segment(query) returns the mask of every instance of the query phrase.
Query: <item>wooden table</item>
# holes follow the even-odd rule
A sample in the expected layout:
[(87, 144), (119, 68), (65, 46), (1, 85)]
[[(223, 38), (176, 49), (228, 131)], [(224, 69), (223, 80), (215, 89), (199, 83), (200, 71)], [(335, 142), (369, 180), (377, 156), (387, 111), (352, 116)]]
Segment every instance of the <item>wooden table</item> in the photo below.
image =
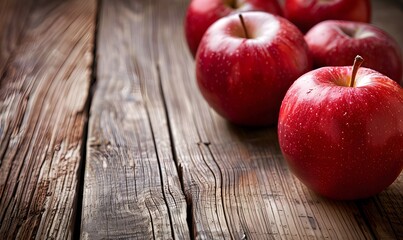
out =
[[(275, 128), (247, 129), (231, 125), (213, 112), (202, 98), (195, 85), (194, 61), (187, 48), (183, 34), (183, 17), (188, 1), (184, 0), (68, 0), (0, 0), (0, 239), (79, 239), (151, 239), (222, 239), (403, 239), (403, 174), (385, 191), (374, 197), (365, 200), (344, 202), (325, 199), (311, 192), (290, 173), (279, 149)], [(373, 0), (373, 22), (393, 35), (403, 47), (403, 14), (402, 1)]]

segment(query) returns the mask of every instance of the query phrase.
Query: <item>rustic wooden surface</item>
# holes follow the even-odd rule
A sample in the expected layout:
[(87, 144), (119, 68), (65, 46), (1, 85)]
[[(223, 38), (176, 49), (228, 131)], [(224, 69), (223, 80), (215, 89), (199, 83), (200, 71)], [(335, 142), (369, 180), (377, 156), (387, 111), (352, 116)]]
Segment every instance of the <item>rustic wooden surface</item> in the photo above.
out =
[(160, 88), (157, 52), (154, 48), (155, 42), (150, 40), (156, 38), (156, 27), (154, 11), (156, 4), (150, 1), (104, 1), (101, 5), (97, 51), (96, 91), (91, 105), (84, 190), (82, 237), (88, 239), (116, 238), (121, 237), (170, 239), (171, 238), (184, 239), (190, 237), (186, 220), (186, 202), (182, 192), (177, 169), (173, 157), (163, 99)]
[(1, 1), (0, 18), (1, 55), (0, 68), (1, 72), (0, 105), (0, 239), (29, 239), (35, 237), (39, 239), (72, 239), (77, 215), (75, 209), (78, 202), (79, 172), (83, 147), (83, 134), (87, 116), (86, 107), (91, 79), (92, 52), (96, 12), (95, 1), (42, 1), (32, 4), (24, 0)]
[[(311, 192), (291, 174), (280, 152), (275, 128), (255, 129), (241, 128), (228, 123), (212, 111), (201, 97), (195, 84), (194, 63), (185, 43), (183, 32), (183, 19), (188, 0), (106, 0), (100, 1), (0, 0), (0, 239), (45, 239), (193, 239), (403, 239), (403, 174), (387, 190), (369, 199), (344, 202), (325, 199)], [(400, 1), (373, 1), (373, 23), (391, 33), (403, 47), (403, 9)]]

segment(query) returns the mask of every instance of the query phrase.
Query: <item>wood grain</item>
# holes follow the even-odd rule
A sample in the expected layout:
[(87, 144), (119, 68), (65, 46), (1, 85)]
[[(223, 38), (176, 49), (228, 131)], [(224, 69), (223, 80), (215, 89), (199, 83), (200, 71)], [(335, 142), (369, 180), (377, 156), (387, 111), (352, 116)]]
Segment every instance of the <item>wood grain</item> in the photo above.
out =
[(97, 54), (96, 90), (90, 112), (89, 136), (85, 178), (81, 237), (85, 239), (189, 239), (189, 233), (186, 217), (186, 204), (173, 156), (163, 99), (160, 90), (160, 80), (157, 57), (159, 53), (155, 47), (156, 35), (155, 20), (155, 1), (140, 1), (118, 0), (116, 1), (103, 1), (100, 18)]
[(32, 0), (2, 0), (0, 3), (0, 50), (0, 76), (10, 56), (16, 48), (20, 41), (20, 37), (23, 30), (26, 24), (29, 13), (32, 6)]
[(28, 239), (35, 238), (64, 239), (71, 238), (74, 230), (77, 200), (78, 194), (77, 190), (83, 140), (83, 132), (87, 117), (86, 104), (89, 92), (95, 20), (95, 0), (86, 1), (73, 0), (69, 1), (37, 1), (32, 9), (24, 5), (25, 1), (11, 1), (1, 2), (2, 6), (9, 4), (5, 11), (12, 9), (6, 21), (0, 23), (5, 28), (0, 28), (2, 60), (4, 70), (1, 76), (0, 103), (0, 216), (0, 235), (2, 239)]

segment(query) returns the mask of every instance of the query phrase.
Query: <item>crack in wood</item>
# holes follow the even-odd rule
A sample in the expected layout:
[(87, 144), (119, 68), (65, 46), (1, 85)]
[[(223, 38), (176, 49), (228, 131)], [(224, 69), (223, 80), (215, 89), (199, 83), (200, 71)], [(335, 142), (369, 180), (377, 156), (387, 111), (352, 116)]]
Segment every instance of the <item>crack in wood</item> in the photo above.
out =
[[(226, 205), (224, 199), (225, 199), (224, 190), (224, 179), (223, 175), (222, 170), (217, 160), (212, 151), (210, 146), (210, 142), (209, 141), (207, 145), (204, 143), (208, 150), (209, 154), (210, 154), (213, 161), (216, 165), (217, 169), (219, 170), (220, 178), (220, 194), (221, 200), (220, 200), (223, 207), (223, 212), (226, 225), (226, 229), (230, 229), (231, 224), (230, 226), (228, 218), (226, 211)], [(233, 235), (233, 231), (230, 230), (229, 233), (232, 239), (236, 239), (235, 238)], [(214, 176), (216, 175), (213, 172)]]
[(87, 157), (87, 149), (89, 132), (89, 119), (91, 106), (94, 95), (97, 78), (96, 73), (97, 63), (96, 59), (97, 51), (98, 31), (100, 19), (100, 13), (102, 5), (102, 0), (96, 0), (96, 10), (94, 22), (95, 25), (94, 30), (94, 34), (92, 54), (91, 75), (90, 88), (89, 86), (87, 98), (83, 108), (83, 114), (85, 118), (85, 121), (83, 125), (83, 131), (81, 143), (81, 154), (80, 152), (81, 159), (78, 170), (78, 185), (76, 191), (76, 197), (74, 200), (73, 207), (74, 209), (72, 219), (72, 233), (73, 231), (72, 238), (75, 239), (80, 239), (81, 233), (82, 216), (83, 202), (84, 182), (85, 176), (85, 168)]
[[(151, 119), (150, 114), (150, 110), (146, 100), (145, 103), (145, 108), (150, 129), (155, 150), (158, 164), (159, 168), (160, 180), (161, 188), (164, 202), (167, 208), (168, 216), (170, 221), (171, 235), (174, 240), (175, 238), (172, 216), (171, 213), (171, 207), (168, 205), (167, 198), (164, 188), (165, 188), (164, 177), (162, 170), (162, 166), (160, 157), (158, 154), (158, 147), (155, 136), (154, 130)], [(157, 64), (156, 69), (158, 78), (158, 82), (160, 86), (161, 84), (161, 78), (158, 65)], [(140, 92), (143, 94), (143, 98), (146, 99), (145, 95), (146, 95), (144, 87), (141, 87), (142, 91)], [(160, 92), (162, 98), (163, 100), (163, 92)], [(145, 80), (143, 79), (144, 80), (140, 80), (140, 84), (141, 83)], [(168, 122), (168, 130), (169, 128), (169, 120), (167, 120)], [(155, 238), (154, 229), (153, 234), (155, 240)], [(162, 91), (162, 87), (158, 88)], [(164, 117), (168, 118), (168, 115)], [(152, 221), (152, 216), (151, 219)]]
[[(174, 137), (172, 132), (172, 128), (169, 115), (168, 108), (166, 101), (167, 101), (166, 98), (162, 84), (162, 80), (160, 67), (158, 63), (155, 66), (158, 78), (158, 86), (161, 97), (165, 115), (165, 117), (167, 120), (167, 125), (172, 156), (175, 163), (176, 170), (178, 174), (181, 190), (185, 197), (186, 203), (188, 203), (188, 200), (185, 193), (184, 188), (183, 175), (182, 171), (182, 167), (179, 163), (177, 153), (176, 153)], [(188, 228), (190, 236), (192, 236), (192, 231), (191, 233), (192, 225), (192, 220), (191, 218), (187, 218)], [(173, 237), (175, 239), (173, 226), (171, 225)], [(172, 224), (173, 222), (171, 216), (170, 215), (171, 221)], [(187, 206), (187, 210), (188, 208), (190, 206)]]

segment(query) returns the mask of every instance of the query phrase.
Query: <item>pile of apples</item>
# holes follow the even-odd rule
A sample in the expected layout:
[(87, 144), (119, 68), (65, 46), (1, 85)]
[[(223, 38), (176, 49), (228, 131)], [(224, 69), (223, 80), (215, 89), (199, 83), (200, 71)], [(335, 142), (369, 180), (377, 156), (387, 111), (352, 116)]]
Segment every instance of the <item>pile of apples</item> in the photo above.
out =
[(394, 182), (403, 169), (403, 89), (399, 84), (402, 79), (402, 59), (400, 47), (391, 35), (370, 24), (371, 9), (370, 0), (286, 0), (282, 8), (276, 0), (191, 0), (185, 19), (185, 33), (189, 48), (196, 61), (196, 77), (199, 89), (210, 106), (223, 117), (236, 124), (250, 126), (268, 126), (277, 124), (280, 148), (292, 172), (306, 185), (319, 194), (335, 199), (356, 199), (369, 197), (382, 191)]

